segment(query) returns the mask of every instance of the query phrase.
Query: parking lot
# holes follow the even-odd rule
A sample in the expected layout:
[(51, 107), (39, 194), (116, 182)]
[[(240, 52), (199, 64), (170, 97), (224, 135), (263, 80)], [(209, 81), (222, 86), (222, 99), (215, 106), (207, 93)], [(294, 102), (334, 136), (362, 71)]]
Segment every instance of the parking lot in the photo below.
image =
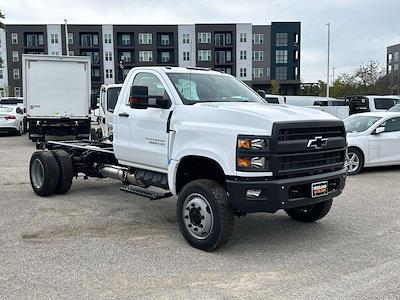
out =
[(175, 221), (175, 198), (151, 202), (144, 198), (121, 192), (119, 182), (106, 179), (75, 180), (71, 191), (66, 195), (43, 198), (34, 195), (29, 182), (28, 170), (30, 155), (36, 148), (26, 137), (1, 136), (0, 144), (0, 299), (45, 298), (179, 298), (200, 297), (285, 299), (292, 298), (308, 299), (325, 298), (398, 299), (400, 292), (400, 168), (384, 168), (368, 170), (348, 179), (345, 191), (336, 201), (327, 217), (313, 224), (303, 224), (292, 221), (282, 211), (274, 215), (256, 214), (237, 219), (232, 239), (226, 246), (216, 252), (208, 253), (191, 248), (183, 239)]

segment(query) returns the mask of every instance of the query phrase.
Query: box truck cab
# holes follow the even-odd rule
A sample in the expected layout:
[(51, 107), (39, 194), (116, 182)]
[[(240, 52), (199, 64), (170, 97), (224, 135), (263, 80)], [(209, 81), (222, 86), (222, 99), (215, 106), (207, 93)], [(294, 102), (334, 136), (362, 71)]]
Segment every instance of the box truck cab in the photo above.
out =
[(154, 199), (177, 196), (176, 208), (177, 222), (184, 237), (190, 245), (203, 250), (210, 251), (223, 245), (231, 237), (235, 217), (256, 212), (274, 212), (283, 209), (292, 219), (303, 222), (312, 222), (322, 218), (329, 212), (333, 198), (341, 194), (345, 184), (346, 135), (343, 122), (331, 115), (313, 109), (269, 104), (243, 82), (228, 74), (196, 68), (156, 67), (139, 67), (131, 70), (124, 81), (113, 115), (113, 144), (86, 141), (82, 142), (55, 142), (39, 143), (37, 148), (45, 150), (36, 152), (31, 157), (30, 174), (32, 187), (36, 194), (43, 196), (67, 192), (71, 186), (72, 178), (81, 173), (88, 177), (109, 178), (119, 179), (124, 183), (123, 190)]
[(111, 84), (107, 85), (102, 85), (100, 89), (100, 96), (99, 107), (98, 111), (99, 115), (97, 119), (101, 129), (97, 131), (97, 138), (99, 139), (104, 138), (108, 138), (112, 136), (113, 126), (113, 114), (118, 98), (121, 89), (123, 85), (121, 84)]

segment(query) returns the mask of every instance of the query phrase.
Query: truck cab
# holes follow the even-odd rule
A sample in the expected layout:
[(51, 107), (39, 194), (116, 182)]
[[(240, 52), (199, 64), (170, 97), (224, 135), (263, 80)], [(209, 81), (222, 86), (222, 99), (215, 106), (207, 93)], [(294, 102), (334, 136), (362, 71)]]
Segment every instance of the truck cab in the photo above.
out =
[(112, 136), (113, 126), (113, 114), (118, 98), (121, 89), (123, 85), (121, 84), (111, 84), (107, 85), (101, 85), (100, 90), (99, 99), (100, 97), (99, 106), (97, 120), (100, 125), (100, 129), (97, 135), (98, 138), (108, 138)]
[(369, 112), (387, 111), (395, 105), (400, 103), (400, 97), (395, 95), (391, 96), (368, 95), (364, 96), (360, 95), (361, 96), (349, 96), (345, 98), (348, 103), (350, 110), (350, 115), (358, 113)]

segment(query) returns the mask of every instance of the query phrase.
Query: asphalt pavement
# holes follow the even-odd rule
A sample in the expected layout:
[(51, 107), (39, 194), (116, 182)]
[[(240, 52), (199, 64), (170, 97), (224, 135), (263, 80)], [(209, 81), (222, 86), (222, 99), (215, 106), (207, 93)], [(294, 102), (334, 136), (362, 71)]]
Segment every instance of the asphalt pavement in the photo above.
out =
[(251, 214), (237, 219), (231, 241), (218, 251), (207, 253), (190, 247), (180, 234), (175, 217), (175, 198), (151, 201), (142, 197), (120, 191), (120, 183), (109, 179), (75, 179), (69, 194), (44, 198), (36, 196), (31, 189), (28, 172), (30, 155), (36, 150), (27, 137), (0, 136), (0, 299), (54, 298), (75, 299), (133, 299), (160, 298), (175, 299), (198, 298), (305, 299), (400, 299), (400, 167), (370, 169), (348, 179), (344, 193), (336, 199), (330, 212), (324, 219), (312, 224), (304, 224), (293, 221), (282, 212), (274, 214)]

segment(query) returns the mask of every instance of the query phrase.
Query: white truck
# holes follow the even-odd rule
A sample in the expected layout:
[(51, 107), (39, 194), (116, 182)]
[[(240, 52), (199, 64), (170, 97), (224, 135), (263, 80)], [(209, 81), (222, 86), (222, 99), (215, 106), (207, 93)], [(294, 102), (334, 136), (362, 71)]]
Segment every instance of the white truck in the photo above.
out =
[(96, 130), (96, 139), (100, 140), (103, 139), (108, 139), (112, 140), (113, 122), (113, 114), (118, 98), (120, 92), (123, 85), (121, 84), (111, 84), (107, 85), (102, 85), (100, 88), (99, 99), (100, 97), (99, 103), (99, 107), (98, 112), (97, 121), (101, 127)]
[(88, 139), (90, 135), (90, 113), (91, 91), (91, 66), (89, 57), (61, 56), (33, 55), (22, 55), (23, 63), (23, 79), (24, 105), (26, 108), (26, 117), (29, 127), (29, 138), (35, 141), (43, 141), (48, 140), (51, 135), (52, 138), (72, 136), (73, 139)]
[(73, 177), (81, 174), (86, 177), (113, 178), (123, 181), (122, 190), (154, 199), (177, 196), (176, 214), (179, 227), (186, 241), (194, 247), (207, 251), (218, 248), (228, 240), (233, 230), (234, 217), (256, 212), (275, 212), (282, 209), (295, 221), (312, 222), (324, 217), (331, 208), (332, 199), (343, 192), (347, 171), (345, 167), (346, 147), (346, 135), (343, 122), (331, 115), (312, 109), (267, 104), (256, 92), (231, 75), (198, 68), (152, 67), (139, 67), (131, 70), (125, 80), (114, 111), (113, 130), (113, 144), (93, 141), (52, 141), (37, 144), (38, 151), (32, 155), (30, 163), (30, 178), (33, 191), (40, 196), (65, 193), (70, 189)]

